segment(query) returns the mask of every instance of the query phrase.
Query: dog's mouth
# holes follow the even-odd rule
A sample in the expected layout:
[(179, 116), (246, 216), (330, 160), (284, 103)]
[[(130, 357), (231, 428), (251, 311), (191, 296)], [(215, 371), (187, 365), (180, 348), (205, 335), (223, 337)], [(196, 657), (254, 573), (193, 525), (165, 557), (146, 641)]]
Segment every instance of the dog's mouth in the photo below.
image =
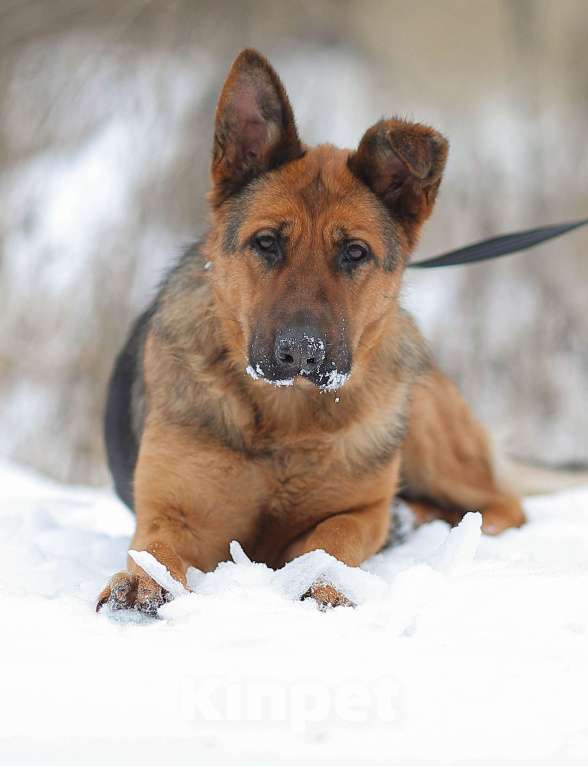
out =
[(322, 392), (337, 391), (345, 385), (349, 378), (351, 372), (349, 368), (342, 370), (338, 369), (334, 361), (324, 367), (332, 367), (324, 370), (319, 369), (310, 371), (302, 369), (290, 377), (278, 377), (271, 368), (265, 369), (262, 363), (256, 362), (254, 366), (250, 363), (246, 368), (246, 372), (254, 381), (260, 381), (275, 387), (290, 387), (296, 384), (311, 384)]

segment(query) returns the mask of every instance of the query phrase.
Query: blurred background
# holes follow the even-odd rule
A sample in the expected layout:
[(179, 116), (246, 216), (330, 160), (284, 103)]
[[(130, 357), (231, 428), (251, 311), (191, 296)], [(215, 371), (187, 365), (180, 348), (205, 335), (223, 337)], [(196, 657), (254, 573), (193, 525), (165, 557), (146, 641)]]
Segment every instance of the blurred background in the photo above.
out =
[[(355, 146), (364, 130), (383, 115), (399, 114), (432, 124), (451, 139), (450, 161), (439, 202), (415, 257), (426, 257), (494, 234), (588, 215), (588, 5), (585, 0), (413, 0), (409, 3), (377, 0), (100, 0), (0, 0), (0, 454), (69, 482), (107, 482), (101, 432), (101, 418), (108, 374), (133, 318), (149, 300), (167, 266), (206, 226), (206, 192), (215, 100), (231, 60), (243, 46), (256, 46), (273, 61), (287, 86), (304, 140)], [(578, 231), (532, 252), (481, 265), (408, 275), (404, 298), (424, 330), (442, 367), (456, 379), (478, 414), (514, 454), (553, 464), (588, 461), (588, 348), (588, 232)]]

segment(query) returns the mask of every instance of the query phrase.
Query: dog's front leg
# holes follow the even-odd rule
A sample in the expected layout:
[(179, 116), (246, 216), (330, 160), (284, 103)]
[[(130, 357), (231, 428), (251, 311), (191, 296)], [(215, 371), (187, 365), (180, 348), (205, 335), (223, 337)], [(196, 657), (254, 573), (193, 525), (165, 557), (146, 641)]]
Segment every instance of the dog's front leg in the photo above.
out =
[[(285, 560), (288, 561), (313, 550), (322, 549), (349, 566), (357, 566), (381, 549), (388, 539), (390, 527), (390, 498), (384, 498), (364, 507), (330, 516), (319, 523), (312, 529), (290, 545), (285, 554)], [(314, 598), (321, 608), (344, 605), (352, 605), (350, 599), (331, 584), (318, 579), (304, 596)]]
[[(131, 544), (131, 549), (150, 553), (167, 568), (173, 578), (186, 586), (186, 573), (189, 565), (208, 572), (227, 557), (230, 539), (249, 540), (253, 515), (250, 510), (256, 507), (256, 482), (243, 459), (218, 445), (202, 439), (194, 429), (178, 426), (153, 418), (153, 422), (147, 424), (142, 438), (138, 461), (134, 476), (134, 491), (137, 525)], [(112, 609), (135, 609), (153, 615), (170, 596), (129, 557), (127, 569), (114, 575), (98, 597), (97, 610), (107, 603)]]
[[(130, 545), (131, 550), (146, 551), (167, 568), (172, 577), (186, 587), (186, 573), (188, 565), (183, 555), (186, 545), (185, 513), (170, 499), (163, 503), (156, 496), (146, 497), (140, 489), (141, 483), (140, 479), (136, 483), (135, 495), (136, 499), (137, 526)], [(105, 603), (113, 610), (134, 609), (154, 617), (159, 607), (171, 598), (169, 593), (150, 577), (129, 555), (127, 561), (127, 569), (117, 573), (113, 576), (99, 595), (96, 608), (98, 612)], [(139, 465), (136, 476), (141, 477)]]

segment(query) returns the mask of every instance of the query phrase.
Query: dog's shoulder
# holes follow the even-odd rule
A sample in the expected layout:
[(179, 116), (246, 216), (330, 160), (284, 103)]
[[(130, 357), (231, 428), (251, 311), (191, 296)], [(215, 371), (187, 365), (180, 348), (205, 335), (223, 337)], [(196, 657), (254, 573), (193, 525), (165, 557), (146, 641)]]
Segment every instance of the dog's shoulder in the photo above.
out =
[(213, 439), (231, 448), (241, 450), (243, 446), (242, 427), (254, 417), (244, 392), (243, 370), (237, 370), (235, 362), (229, 355), (213, 301), (211, 279), (211, 265), (206, 256), (205, 245), (201, 241), (189, 247), (166, 276), (155, 299), (141, 349), (140, 371), (135, 386), (135, 409), (143, 393), (142, 412), (157, 412), (161, 419), (173, 425), (190, 429), (206, 438)]

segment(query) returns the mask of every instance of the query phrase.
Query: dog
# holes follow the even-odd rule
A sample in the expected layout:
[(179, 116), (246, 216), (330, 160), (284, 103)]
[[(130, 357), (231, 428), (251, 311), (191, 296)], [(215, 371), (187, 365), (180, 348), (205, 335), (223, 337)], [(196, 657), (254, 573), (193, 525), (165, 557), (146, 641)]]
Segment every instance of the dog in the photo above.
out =
[[(230, 540), (238, 540), (251, 558), (275, 568), (314, 549), (322, 549), (349, 566), (357, 566), (384, 547), (391, 533), (390, 504), (397, 495), (407, 500), (419, 521), (440, 518), (456, 524), (466, 511), (480, 510), (485, 532), (495, 534), (525, 522), (520, 500), (498, 481), (487, 436), (454, 386), (436, 367), (415, 324), (398, 300), (403, 272), (437, 197), (448, 152), (448, 141), (431, 127), (397, 118), (382, 120), (369, 128), (353, 152), (322, 144), (312, 149), (301, 142), (286, 91), (270, 63), (254, 50), (243, 50), (233, 63), (217, 103), (211, 172), (210, 227), (203, 240), (189, 248), (168, 275), (149, 309), (140, 317), (117, 361), (109, 388), (105, 424), (108, 461), (119, 497), (137, 513), (132, 548), (150, 552), (184, 586), (189, 565), (208, 572), (226, 559)], [(128, 570), (115, 574), (99, 596), (97, 607), (134, 608), (153, 616), (170, 595), (129, 558)], [(322, 607), (350, 605), (350, 596), (319, 580), (305, 593)]]

